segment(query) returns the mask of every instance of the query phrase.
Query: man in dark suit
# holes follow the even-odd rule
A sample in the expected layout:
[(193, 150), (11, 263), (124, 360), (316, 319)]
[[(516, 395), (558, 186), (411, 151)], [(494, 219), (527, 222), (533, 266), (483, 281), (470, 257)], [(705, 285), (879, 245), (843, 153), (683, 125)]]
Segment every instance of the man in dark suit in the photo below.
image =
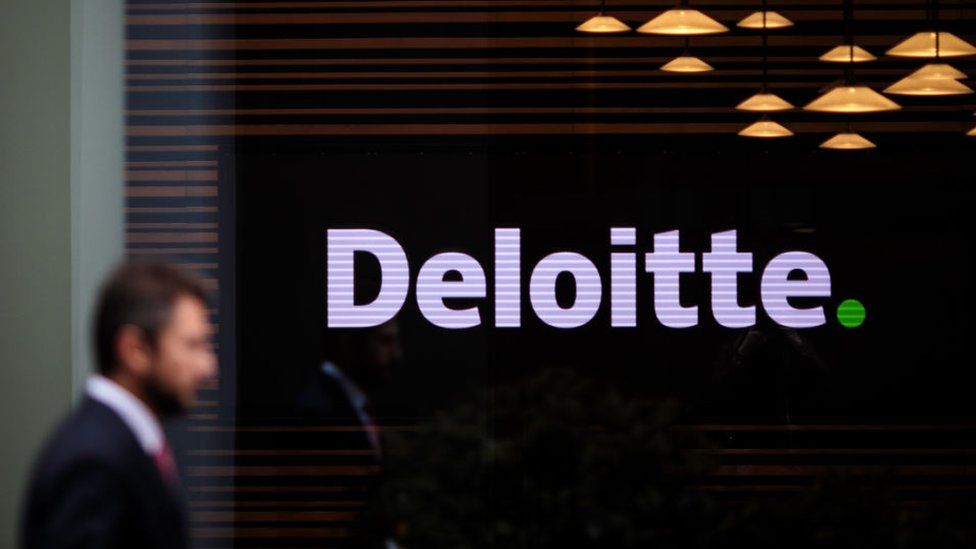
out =
[(188, 546), (187, 523), (176, 467), (159, 422), (192, 406), (199, 385), (215, 374), (216, 363), (210, 340), (212, 330), (208, 318), (205, 292), (198, 279), (165, 264), (126, 264), (117, 269), (103, 286), (95, 316), (95, 348), (99, 373), (89, 378), (81, 402), (49, 439), (35, 465), (24, 509), (21, 542), (24, 549), (181, 549)]
[(382, 451), (379, 430), (375, 423), (372, 399), (375, 393), (388, 384), (395, 368), (403, 356), (398, 322), (394, 319), (375, 327), (365, 329), (333, 330), (326, 333), (326, 358), (311, 375), (298, 399), (298, 415), (303, 422), (327, 426), (354, 427), (348, 431), (337, 431), (318, 443), (336, 449), (367, 452), (373, 462), (381, 461)]
[[(301, 425), (316, 428), (289, 438), (289, 443), (298, 448), (324, 451), (322, 455), (307, 457), (309, 464), (343, 467), (363, 472), (316, 478), (311, 481), (335, 490), (337, 500), (361, 498), (368, 500), (381, 470), (383, 447), (373, 404), (376, 394), (389, 384), (394, 371), (403, 356), (398, 322), (394, 319), (378, 326), (360, 329), (342, 329), (326, 330), (324, 337), (324, 359), (309, 376), (297, 400), (297, 420)], [(354, 518), (346, 525), (351, 535), (336, 547), (360, 548), (392, 547), (383, 539), (391, 528), (363, 509), (356, 510)]]

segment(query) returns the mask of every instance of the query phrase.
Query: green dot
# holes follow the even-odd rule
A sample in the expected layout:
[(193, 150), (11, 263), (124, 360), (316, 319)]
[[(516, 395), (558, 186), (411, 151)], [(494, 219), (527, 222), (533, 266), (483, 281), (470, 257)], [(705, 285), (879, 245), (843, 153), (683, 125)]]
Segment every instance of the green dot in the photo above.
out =
[(866, 314), (865, 308), (861, 302), (855, 299), (847, 299), (840, 304), (837, 311), (837, 318), (841, 325), (848, 328), (855, 328), (860, 326), (864, 322)]

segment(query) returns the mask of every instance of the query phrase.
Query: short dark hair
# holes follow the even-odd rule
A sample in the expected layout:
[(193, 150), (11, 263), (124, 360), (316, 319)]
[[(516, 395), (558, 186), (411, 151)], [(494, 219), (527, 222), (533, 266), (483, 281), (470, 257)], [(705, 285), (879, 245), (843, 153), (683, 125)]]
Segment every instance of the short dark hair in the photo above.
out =
[[(366, 328), (332, 328), (326, 327), (322, 333), (320, 352), (323, 359), (334, 360), (338, 359), (342, 347), (349, 344), (354, 348), (360, 348), (365, 344), (368, 334), (378, 326)], [(354, 301), (361, 303), (370, 302), (378, 296), (382, 285), (374, 278), (357, 274), (354, 278)]]
[(117, 267), (108, 277), (102, 286), (95, 310), (94, 325), (95, 348), (97, 367), (101, 374), (110, 374), (118, 363), (115, 353), (115, 341), (121, 328), (127, 325), (135, 326), (143, 331), (151, 343), (155, 344), (159, 333), (169, 321), (173, 306), (179, 297), (188, 296), (207, 304), (206, 291), (202, 281), (197, 277), (175, 266), (159, 262), (126, 262)]

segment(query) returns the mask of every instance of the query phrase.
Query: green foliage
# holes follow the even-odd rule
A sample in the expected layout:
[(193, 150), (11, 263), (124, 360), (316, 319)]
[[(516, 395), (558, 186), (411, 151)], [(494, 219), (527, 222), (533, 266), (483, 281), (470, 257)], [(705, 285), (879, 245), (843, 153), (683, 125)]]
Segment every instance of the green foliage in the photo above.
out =
[(689, 430), (673, 429), (682, 414), (676, 402), (626, 398), (613, 388), (565, 371), (550, 370), (522, 382), (475, 394), (427, 423), (389, 440), (386, 469), (370, 511), (376, 543), (391, 535), (406, 549), (579, 548), (840, 549), (932, 549), (973, 547), (976, 510), (971, 499), (944, 497), (930, 491), (926, 501), (910, 501), (896, 489), (893, 475), (866, 476), (858, 470), (835, 469), (792, 497), (773, 496), (721, 501), (702, 489), (712, 465), (699, 450), (710, 444)]
[(677, 422), (679, 409), (673, 401), (628, 400), (609, 387), (561, 370), (550, 370), (525, 382), (474, 395), (454, 410), (438, 415), (432, 422), (391, 442), (385, 478), (375, 508), (398, 526), (396, 530), (404, 547), (446, 547), (469, 548), (508, 547), (612, 547), (681, 546), (706, 546), (710, 532), (703, 524), (717, 524), (714, 505), (702, 494), (689, 488), (692, 480), (707, 469), (700, 456), (685, 450), (697, 441), (676, 442), (677, 433), (669, 429)]

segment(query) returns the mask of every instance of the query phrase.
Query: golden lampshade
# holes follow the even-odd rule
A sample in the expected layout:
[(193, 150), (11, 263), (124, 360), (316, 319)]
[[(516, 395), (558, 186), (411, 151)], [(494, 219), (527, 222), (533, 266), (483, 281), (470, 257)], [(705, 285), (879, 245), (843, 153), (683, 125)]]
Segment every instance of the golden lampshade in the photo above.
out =
[(605, 15), (601, 12), (576, 27), (576, 31), (587, 33), (604, 34), (628, 32), (632, 29), (626, 24), (614, 17)]
[(820, 148), (839, 150), (860, 150), (873, 148), (877, 147), (874, 143), (857, 133), (849, 132), (843, 132), (837, 134), (820, 144)]
[(843, 85), (833, 88), (808, 104), (803, 109), (818, 112), (845, 113), (864, 113), (896, 110), (901, 108), (898, 104), (866, 86)]
[(735, 108), (738, 110), (758, 112), (770, 112), (788, 110), (794, 108), (792, 104), (775, 94), (763, 91), (761, 91), (741, 102)]
[(819, 57), (819, 61), (831, 62), (852, 63), (867, 62), (878, 59), (866, 50), (858, 46), (851, 44), (844, 44), (835, 47), (825, 53)]
[(941, 63), (931, 63), (925, 65), (907, 76), (896, 82), (884, 90), (886, 93), (922, 96), (932, 96), (957, 95), (973, 93), (973, 90), (958, 80), (966, 78), (966, 74), (947, 64)]
[(668, 72), (689, 73), (697, 73), (713, 71), (713, 67), (704, 61), (696, 57), (688, 55), (682, 55), (666, 63), (660, 67), (660, 70)]
[(782, 125), (771, 120), (762, 119), (737, 132), (739, 136), (758, 138), (775, 138), (788, 137), (794, 135), (794, 133)]
[(953, 78), (924, 78), (915, 77), (910, 75), (896, 82), (885, 89), (885, 93), (896, 94), (922, 96), (933, 96), (956, 95), (973, 93), (973, 89)]
[(906, 57), (920, 57), (924, 58), (953, 57), (976, 54), (976, 47), (951, 33), (943, 31), (927, 31), (917, 33), (900, 42), (886, 52), (888, 55)]
[[(757, 11), (744, 18), (737, 23), (737, 26), (741, 28), (758, 29), (771, 29), (784, 28), (793, 26), (793, 22), (775, 11)], [(765, 26), (764, 23), (764, 14), (765, 16)]]
[(966, 133), (966, 135), (972, 137), (976, 137), (976, 126)]
[(942, 63), (928, 63), (907, 76), (910, 78), (936, 79), (954, 79), (956, 80), (968, 78), (966, 74), (950, 65)]
[(658, 15), (637, 29), (637, 32), (647, 34), (689, 36), (714, 34), (728, 32), (728, 28), (714, 19), (697, 10), (681, 8), (673, 8)]

